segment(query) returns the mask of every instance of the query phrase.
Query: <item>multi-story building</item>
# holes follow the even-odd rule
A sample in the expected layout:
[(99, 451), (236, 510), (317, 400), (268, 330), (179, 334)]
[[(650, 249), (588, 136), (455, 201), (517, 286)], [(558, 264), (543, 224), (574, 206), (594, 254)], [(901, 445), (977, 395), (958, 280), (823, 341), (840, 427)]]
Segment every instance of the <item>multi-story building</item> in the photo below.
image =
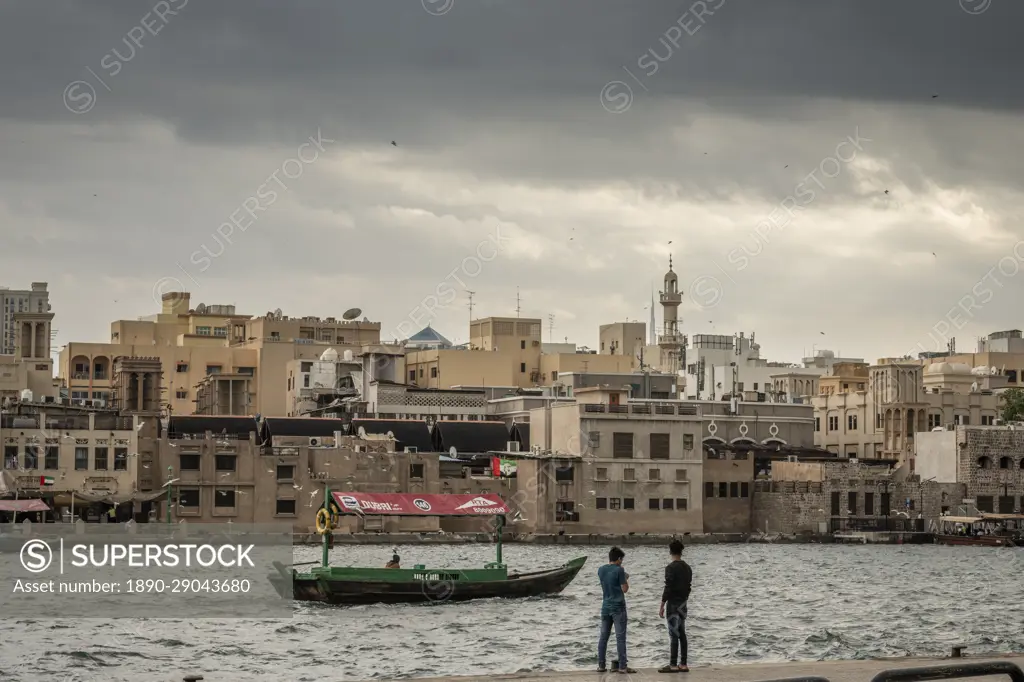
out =
[(529, 441), (554, 459), (579, 462), (566, 495), (550, 513), (578, 514), (579, 521), (572, 522), (572, 533), (625, 532), (641, 528), (648, 532), (703, 532), (702, 461), (700, 446), (701, 420), (694, 406), (669, 404), (631, 404), (627, 402), (628, 392), (620, 388), (597, 387), (576, 390), (575, 402), (553, 404), (531, 411)]
[(10, 327), (14, 331), (14, 355), (0, 355), (0, 405), (4, 400), (20, 398), (24, 390), (29, 390), (31, 398), (41, 401), (59, 396), (60, 381), (53, 378), (53, 363), (50, 350), (51, 346), (51, 329), (53, 317), (53, 312), (15, 312), (11, 317)]
[(163, 398), (170, 414), (193, 414), (198, 408), (240, 414), (287, 414), (287, 362), (294, 360), (317, 360), (329, 347), (361, 353), (364, 345), (379, 344), (380, 323), (313, 318), (287, 318), (278, 311), (256, 318), (236, 313), (234, 306), (200, 304), (191, 309), (189, 293), (173, 292), (162, 296), (162, 311), (156, 315), (135, 321), (112, 322), (110, 343), (69, 342), (60, 355), (59, 374), (65, 381), (72, 400), (109, 400), (111, 388), (111, 367), (116, 356), (143, 356), (159, 358), (162, 366)]
[(811, 374), (798, 370), (788, 372), (772, 373), (769, 377), (770, 382), (767, 394), (767, 402), (777, 402), (799, 404), (808, 403), (812, 396), (818, 395), (820, 382), (827, 378), (817, 374)]
[[(25, 351), (41, 344), (42, 339), (27, 343), (21, 341), (24, 335), (23, 321), (15, 320), (17, 313), (49, 313), (51, 309), (46, 282), (32, 282), (30, 290), (13, 290), (0, 286), (0, 355), (14, 355), (16, 346), (22, 345)], [(49, 347), (50, 331), (48, 327), (43, 330), (46, 335), (47, 348)]]
[(22, 498), (42, 498), (56, 514), (74, 508), (75, 514), (89, 521), (103, 519), (110, 508), (116, 506), (119, 520), (126, 520), (143, 511), (142, 505), (148, 505), (150, 497), (139, 490), (137, 479), (139, 466), (138, 447), (139, 418), (132, 416), (122, 416), (113, 410), (64, 405), (53, 402), (21, 401), (0, 409), (0, 441), (3, 445), (3, 473), (7, 489)]
[(1024, 430), (1019, 426), (973, 426), (956, 426), (950, 429), (918, 434), (915, 445), (916, 451), (917, 471), (922, 479), (942, 484), (956, 484), (959, 488), (956, 495), (949, 496), (944, 503), (944, 509), (954, 515), (968, 516), (980, 512), (1009, 514), (1024, 513)]
[[(842, 456), (869, 459), (891, 459), (907, 464), (913, 472), (913, 448), (916, 434), (951, 424), (994, 424), (998, 411), (998, 396), (991, 391), (975, 387), (975, 381), (965, 385), (964, 376), (971, 376), (971, 369), (965, 365), (935, 364), (926, 368), (916, 363), (887, 363), (869, 367), (866, 383), (860, 373), (841, 377), (839, 392), (819, 395), (813, 399), (817, 445)], [(864, 384), (864, 390), (851, 388)]]
[(629, 357), (638, 358), (645, 352), (648, 346), (647, 341), (646, 323), (642, 322), (617, 322), (599, 326), (599, 354), (622, 355)]

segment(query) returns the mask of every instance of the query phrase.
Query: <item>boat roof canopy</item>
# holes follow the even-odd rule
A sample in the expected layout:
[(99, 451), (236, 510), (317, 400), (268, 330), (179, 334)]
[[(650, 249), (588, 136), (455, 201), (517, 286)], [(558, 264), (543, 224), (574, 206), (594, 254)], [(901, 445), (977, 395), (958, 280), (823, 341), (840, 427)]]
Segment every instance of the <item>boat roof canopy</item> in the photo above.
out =
[(990, 521), (1017, 520), (1024, 520), (1024, 514), (1002, 513), (1004, 514), (994, 513), (982, 513), (983, 520)]
[(983, 520), (982, 518), (978, 517), (954, 516), (945, 516), (941, 518), (941, 521), (949, 523), (958, 523), (971, 524), (979, 522)]
[(402, 516), (496, 516), (508, 514), (509, 510), (506, 504), (499, 495), (491, 493), (477, 494), (362, 493), (358, 492), (333, 492), (332, 497), (342, 514), (352, 514)]

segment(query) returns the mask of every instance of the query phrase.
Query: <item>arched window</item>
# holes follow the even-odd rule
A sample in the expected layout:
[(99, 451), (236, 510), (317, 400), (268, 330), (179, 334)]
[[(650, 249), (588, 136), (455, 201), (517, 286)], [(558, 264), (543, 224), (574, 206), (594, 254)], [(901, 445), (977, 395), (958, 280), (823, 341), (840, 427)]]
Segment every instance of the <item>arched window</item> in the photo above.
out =
[(992, 463), (991, 459), (987, 456), (982, 456), (977, 459), (977, 465), (979, 469), (987, 469), (992, 468)]

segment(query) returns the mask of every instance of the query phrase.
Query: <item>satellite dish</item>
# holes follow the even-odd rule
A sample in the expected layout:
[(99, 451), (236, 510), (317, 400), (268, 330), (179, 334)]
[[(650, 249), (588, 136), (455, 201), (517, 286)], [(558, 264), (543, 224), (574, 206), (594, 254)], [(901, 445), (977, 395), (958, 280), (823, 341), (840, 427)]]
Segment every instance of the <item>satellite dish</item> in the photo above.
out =
[(198, 304), (195, 310), (196, 313), (201, 315), (206, 313), (207, 311), (207, 307), (205, 304), (201, 303), (199, 304)]
[(394, 439), (395, 437), (393, 431), (388, 431), (387, 434), (386, 434), (389, 439)]
[(281, 319), (283, 315), (283, 312), (281, 308), (277, 308), (274, 312), (274, 317), (277, 319)]
[(454, 446), (450, 448), (449, 453), (452, 458), (457, 458), (458, 455), (457, 450)]
[(360, 308), (352, 308), (343, 313), (343, 320), (350, 321), (356, 319), (362, 312)]

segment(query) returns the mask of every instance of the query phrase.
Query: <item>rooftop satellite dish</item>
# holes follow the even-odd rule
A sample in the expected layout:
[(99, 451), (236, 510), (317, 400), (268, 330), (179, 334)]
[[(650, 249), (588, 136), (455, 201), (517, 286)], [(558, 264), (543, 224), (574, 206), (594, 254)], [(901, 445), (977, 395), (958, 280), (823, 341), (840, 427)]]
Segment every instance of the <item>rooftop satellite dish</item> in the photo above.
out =
[(350, 321), (356, 319), (362, 312), (360, 308), (352, 308), (343, 313), (343, 320)]
[(274, 317), (277, 319), (281, 319), (283, 315), (283, 312), (281, 308), (278, 308), (274, 310)]
[(395, 437), (393, 431), (388, 431), (387, 434), (386, 434), (389, 439), (394, 439)]
[(199, 303), (195, 309), (196, 313), (201, 315), (206, 313), (207, 311), (207, 307), (204, 303)]
[(450, 448), (449, 453), (452, 458), (457, 458), (458, 454), (457, 450), (454, 446)]

